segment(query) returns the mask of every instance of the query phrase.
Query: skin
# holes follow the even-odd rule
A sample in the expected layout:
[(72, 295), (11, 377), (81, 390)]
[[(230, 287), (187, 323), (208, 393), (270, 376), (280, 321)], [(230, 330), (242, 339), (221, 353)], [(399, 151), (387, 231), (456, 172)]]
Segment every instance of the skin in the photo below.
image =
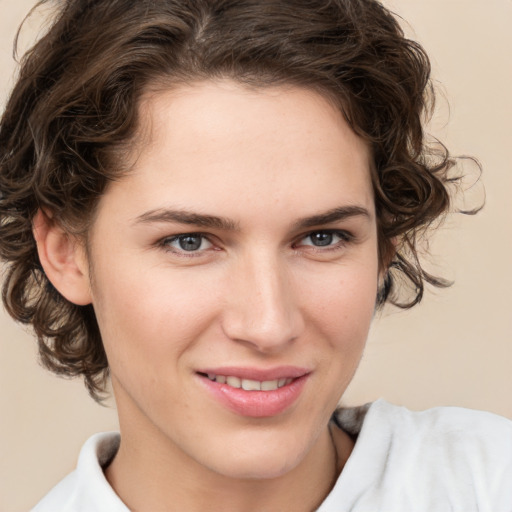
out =
[[(334, 452), (328, 429), (329, 418), (353, 376), (362, 355), (375, 306), (379, 273), (375, 212), (370, 175), (371, 158), (367, 145), (353, 133), (339, 112), (318, 93), (295, 87), (250, 89), (226, 80), (149, 93), (142, 100), (139, 143), (131, 156), (134, 163), (129, 174), (110, 185), (102, 198), (90, 235), (87, 253), (40, 213), (34, 225), (44, 269), (62, 294), (77, 303), (93, 303), (108, 357), (120, 421), (122, 440), (119, 452), (105, 473), (110, 483), (131, 510), (308, 511), (318, 507), (354, 446), (349, 436), (338, 430), (333, 434), (340, 465), (334, 469)], [(197, 369), (227, 366), (267, 369), (285, 364), (308, 369), (308, 377), (299, 398), (283, 412), (272, 417), (252, 418), (232, 412), (206, 392)], [(203, 233), (198, 250), (184, 251), (176, 235)], [(222, 217), (224, 225), (197, 225), (189, 214)], [(341, 208), (352, 212), (338, 219), (317, 217)], [(318, 238), (331, 240), (327, 246), (314, 246)]]

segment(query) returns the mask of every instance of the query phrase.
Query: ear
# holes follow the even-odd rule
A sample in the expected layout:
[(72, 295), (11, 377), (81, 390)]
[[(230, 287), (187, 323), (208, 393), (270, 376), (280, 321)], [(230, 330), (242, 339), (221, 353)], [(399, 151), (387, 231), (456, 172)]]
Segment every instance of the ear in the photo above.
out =
[(397, 248), (399, 243), (398, 235), (390, 239), (387, 245), (387, 249), (385, 253), (380, 257), (382, 258), (381, 265), (381, 273), (386, 275), (392, 262), (397, 252)]
[(46, 275), (58, 292), (69, 301), (77, 305), (86, 305), (92, 303), (92, 296), (90, 288), (88, 265), (85, 248), (76, 238), (68, 233), (49, 215), (39, 209), (33, 220), (33, 232), (36, 243), (40, 261)]
[(391, 238), (385, 253), (381, 255), (381, 259), (379, 272), (378, 277), (378, 289), (381, 290), (385, 283), (386, 278), (388, 274), (391, 264), (397, 252), (397, 248), (399, 241), (398, 237), (396, 236)]

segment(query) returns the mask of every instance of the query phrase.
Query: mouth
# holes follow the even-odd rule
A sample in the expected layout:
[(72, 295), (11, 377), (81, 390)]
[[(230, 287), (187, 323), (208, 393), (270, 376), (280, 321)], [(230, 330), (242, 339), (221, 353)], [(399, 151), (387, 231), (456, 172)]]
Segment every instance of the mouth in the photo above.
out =
[(231, 411), (241, 416), (257, 418), (276, 416), (288, 410), (299, 398), (310, 375), (308, 370), (295, 367), (282, 367), (271, 370), (264, 370), (241, 368), (228, 368), (203, 370), (195, 372), (203, 386), (214, 400)]
[(231, 375), (219, 375), (212, 373), (203, 374), (202, 372), (198, 374), (220, 384), (225, 384), (230, 387), (237, 389), (242, 389), (246, 391), (273, 391), (283, 387), (292, 383), (294, 379), (289, 377), (283, 377), (278, 379), (268, 380), (258, 380), (243, 378)]

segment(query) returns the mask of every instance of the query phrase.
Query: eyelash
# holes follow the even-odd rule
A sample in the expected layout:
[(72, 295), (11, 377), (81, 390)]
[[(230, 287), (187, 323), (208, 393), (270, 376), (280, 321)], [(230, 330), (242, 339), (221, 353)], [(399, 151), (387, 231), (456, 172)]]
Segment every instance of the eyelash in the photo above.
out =
[(207, 249), (191, 251), (187, 251), (183, 249), (179, 249), (171, 247), (170, 244), (177, 241), (182, 240), (188, 237), (201, 237), (201, 243), (205, 240), (214, 246), (214, 243), (210, 239), (210, 235), (199, 233), (192, 232), (190, 233), (184, 233), (176, 235), (162, 239), (158, 244), (160, 246), (166, 251), (182, 257), (190, 258), (202, 256)]
[[(309, 247), (311, 251), (318, 253), (322, 253), (339, 250), (343, 248), (348, 244), (354, 240), (354, 236), (349, 232), (341, 230), (324, 229), (312, 231), (303, 235), (294, 242), (292, 246), (296, 250), (300, 247)], [(165, 238), (158, 242), (158, 246), (162, 247), (165, 251), (170, 252), (181, 257), (189, 258), (202, 256), (204, 252), (212, 249), (210, 248), (199, 250), (188, 251), (171, 247), (170, 244), (189, 237), (201, 237), (201, 243), (205, 240), (212, 245), (214, 250), (219, 250), (211, 240), (211, 235), (203, 233), (192, 232), (190, 233), (184, 233)], [(312, 244), (307, 244), (299, 245), (297, 243), (318, 234), (325, 235), (329, 235), (340, 238), (337, 243), (323, 246), (316, 246)]]
[(305, 244), (302, 246), (310, 247), (314, 251), (323, 253), (329, 251), (335, 251), (344, 248), (348, 244), (354, 240), (354, 236), (350, 233), (346, 231), (340, 230), (324, 229), (310, 232), (300, 238), (299, 241), (304, 240), (318, 234), (324, 235), (328, 235), (339, 238), (338, 242), (334, 244), (316, 246), (312, 244)]

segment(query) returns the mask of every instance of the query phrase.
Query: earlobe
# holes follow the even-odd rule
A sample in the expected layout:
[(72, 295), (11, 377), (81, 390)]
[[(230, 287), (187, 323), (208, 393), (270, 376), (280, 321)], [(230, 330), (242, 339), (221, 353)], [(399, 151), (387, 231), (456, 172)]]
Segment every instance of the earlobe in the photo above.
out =
[(385, 251), (382, 251), (380, 257), (380, 261), (377, 286), (378, 293), (377, 294), (377, 305), (382, 305), (385, 301), (390, 292), (392, 286), (392, 282), (390, 272), (393, 260), (397, 253), (398, 237), (394, 237), (389, 240)]
[(33, 220), (33, 232), (37, 247), (40, 262), (47, 277), (60, 294), (75, 305), (86, 305), (92, 303), (87, 259), (83, 246), (76, 238), (68, 233), (45, 212), (39, 210)]
[(397, 236), (390, 238), (387, 253), (385, 256), (385, 260), (384, 264), (385, 272), (386, 274), (388, 272), (392, 262), (396, 255), (399, 242), (399, 240), (398, 236)]

